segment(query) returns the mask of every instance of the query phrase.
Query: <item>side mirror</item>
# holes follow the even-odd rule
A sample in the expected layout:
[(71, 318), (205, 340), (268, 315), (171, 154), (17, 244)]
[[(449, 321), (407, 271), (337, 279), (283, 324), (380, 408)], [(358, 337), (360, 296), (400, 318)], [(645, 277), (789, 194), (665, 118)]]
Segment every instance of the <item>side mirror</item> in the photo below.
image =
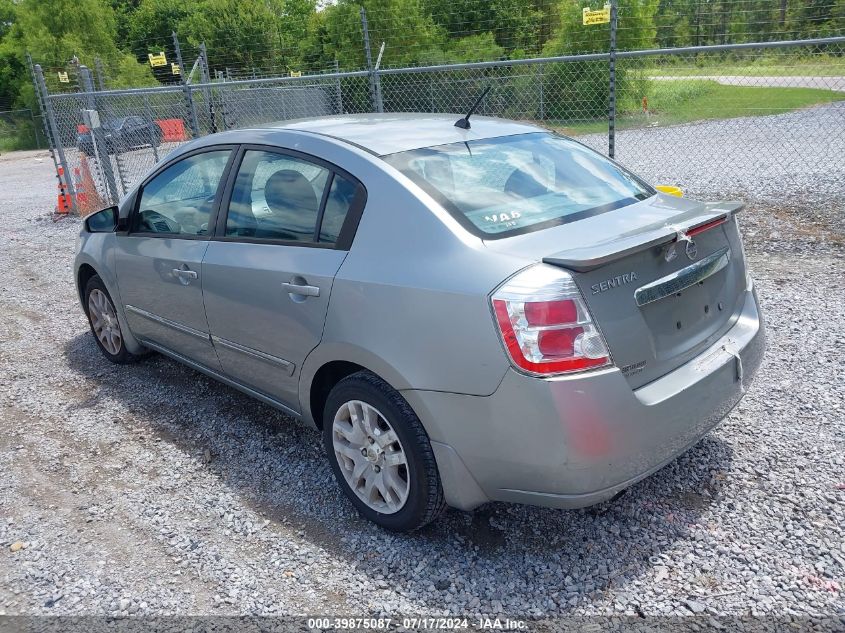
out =
[(118, 216), (119, 212), (117, 206), (111, 206), (88, 216), (85, 221), (85, 226), (88, 232), (95, 233), (103, 233), (114, 232), (118, 225)]
[(656, 185), (654, 188), (664, 193), (678, 197), (683, 197), (683, 190), (677, 186), (667, 185)]

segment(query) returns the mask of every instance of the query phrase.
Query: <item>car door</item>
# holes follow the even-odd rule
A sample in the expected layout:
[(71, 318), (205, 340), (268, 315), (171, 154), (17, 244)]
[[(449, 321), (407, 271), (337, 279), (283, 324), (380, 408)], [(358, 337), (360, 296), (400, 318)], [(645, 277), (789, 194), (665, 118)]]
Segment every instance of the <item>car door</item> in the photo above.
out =
[(333, 279), (345, 258), (367, 194), (357, 179), (322, 161), (296, 153), (258, 147), (245, 147), (238, 157), (239, 169), (231, 174), (214, 236), (203, 261), (203, 292), (210, 331), (224, 372), (237, 381), (299, 412), (297, 390), (300, 368), (306, 356), (321, 340)]
[(129, 116), (125, 121), (120, 131), (121, 141), (126, 149), (149, 143), (149, 135), (145, 128), (145, 123), (142, 118), (134, 116)]
[(201, 266), (214, 226), (226, 172), (234, 154), (234, 147), (209, 147), (180, 158), (165, 166), (144, 183), (137, 194), (134, 207), (130, 214), (128, 231), (117, 235), (115, 255), (118, 282), (127, 320), (134, 335), (142, 341), (164, 348), (217, 371), (220, 367), (210, 336), (203, 303)]

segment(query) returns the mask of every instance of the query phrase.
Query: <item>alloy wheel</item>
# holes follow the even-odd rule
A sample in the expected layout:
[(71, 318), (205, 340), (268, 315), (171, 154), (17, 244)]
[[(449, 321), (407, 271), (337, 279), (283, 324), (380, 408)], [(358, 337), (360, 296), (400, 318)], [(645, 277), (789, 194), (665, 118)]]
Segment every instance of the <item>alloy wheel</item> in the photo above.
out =
[(369, 508), (384, 514), (393, 514), (400, 511), (407, 501), (410, 489), (410, 481), (407, 458), (399, 438), (385, 417), (374, 407), (363, 401), (352, 400), (343, 404), (336, 413), (332, 425), (332, 442), (336, 458), (346, 482), (355, 493)]
[(122, 336), (114, 306), (106, 294), (102, 291), (95, 288), (90, 293), (88, 299), (88, 307), (92, 328), (95, 335), (107, 352), (113, 356), (119, 354), (122, 346)]

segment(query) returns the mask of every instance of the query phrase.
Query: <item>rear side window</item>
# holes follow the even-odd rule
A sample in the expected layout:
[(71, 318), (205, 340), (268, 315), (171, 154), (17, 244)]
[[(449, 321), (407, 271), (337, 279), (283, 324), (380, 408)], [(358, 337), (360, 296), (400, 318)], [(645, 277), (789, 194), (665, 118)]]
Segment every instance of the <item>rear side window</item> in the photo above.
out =
[(235, 183), (226, 219), (225, 234), (229, 238), (242, 237), (258, 240), (311, 243), (317, 242), (331, 244), (337, 242), (347, 215), (352, 206), (359, 188), (358, 184), (323, 166), (295, 156), (267, 151), (247, 150), (244, 155)]
[(596, 152), (576, 142), (548, 133), (541, 132), (439, 146), (387, 155), (384, 159), (418, 184), (436, 199), (472, 232), (487, 239), (505, 237), (561, 224), (632, 204), (654, 194), (653, 190), (635, 176)]
[(222, 150), (200, 153), (181, 160), (170, 166), (147, 183), (142, 189), (137, 213), (134, 217), (132, 231), (157, 234), (190, 236), (204, 235), (209, 232), (208, 224), (222, 175), (225, 170), (231, 151)]
[(319, 242), (337, 242), (346, 217), (354, 201), (358, 189), (357, 184), (338, 174), (334, 174), (330, 187), (319, 234)]
[(246, 151), (233, 192), (226, 224), (226, 236), (239, 236), (273, 240), (313, 242), (323, 192), (330, 174), (329, 170), (309, 162), (282, 154), (260, 151)]

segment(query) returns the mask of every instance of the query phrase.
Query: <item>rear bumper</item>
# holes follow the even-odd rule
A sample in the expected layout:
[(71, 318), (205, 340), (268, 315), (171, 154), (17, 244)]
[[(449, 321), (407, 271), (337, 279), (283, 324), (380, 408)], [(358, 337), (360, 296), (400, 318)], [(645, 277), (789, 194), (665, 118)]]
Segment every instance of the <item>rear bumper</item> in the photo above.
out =
[[(749, 289), (739, 319), (726, 334), (698, 357), (648, 385), (633, 391), (619, 370), (614, 368), (575, 377), (540, 379), (509, 370), (495, 393), (486, 397), (410, 390), (403, 393), (429, 431), (449, 504), (467, 510), (491, 499), (565, 508), (581, 507), (599, 503), (662, 467), (701, 439), (740, 401), (761, 363), (765, 347), (765, 334), (755, 292)], [(725, 350), (726, 346), (741, 357), (742, 379), (736, 357)]]

